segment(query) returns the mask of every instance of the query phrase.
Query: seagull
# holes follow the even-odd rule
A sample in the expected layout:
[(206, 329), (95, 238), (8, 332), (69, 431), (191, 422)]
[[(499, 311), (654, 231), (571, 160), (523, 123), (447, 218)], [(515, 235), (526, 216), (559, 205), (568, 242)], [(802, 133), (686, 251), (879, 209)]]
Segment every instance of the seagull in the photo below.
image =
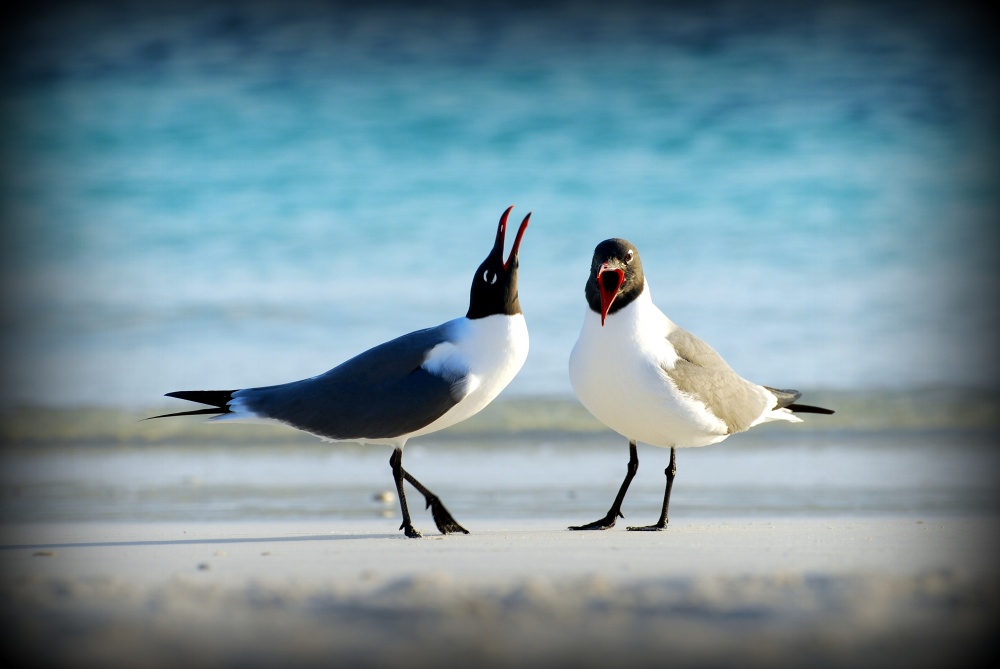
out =
[(626, 476), (606, 516), (589, 524), (569, 527), (573, 530), (604, 530), (615, 526), (627, 490), (638, 468), (637, 441), (671, 449), (662, 508), (658, 521), (651, 526), (628, 526), (628, 530), (660, 531), (667, 527), (669, 499), (676, 472), (676, 448), (707, 446), (766, 421), (802, 422), (796, 413), (833, 414), (832, 410), (796, 403), (802, 393), (758, 385), (740, 377), (710, 345), (672, 322), (653, 303), (636, 246), (623, 239), (615, 238), (602, 241), (595, 249), (585, 290), (588, 307), (578, 339), (569, 358), (569, 370), (572, 389), (586, 409), (607, 426), (628, 439), (630, 456)]
[(389, 460), (400, 504), (405, 536), (415, 538), (422, 536), (412, 523), (403, 488), (404, 479), (423, 495), (441, 534), (469, 532), (453, 519), (439, 498), (403, 468), (403, 448), (409, 439), (438, 431), (467, 419), (486, 407), (513, 379), (527, 358), (529, 337), (518, 294), (518, 253), (531, 213), (521, 223), (507, 259), (503, 257), (506, 227), (512, 205), (501, 215), (492, 250), (473, 275), (467, 315), (433, 327), (412, 332), (372, 348), (315, 377), (278, 385), (230, 390), (173, 391), (166, 395), (212, 407), (161, 415), (152, 418), (193, 415), (213, 415), (212, 421), (281, 423), (329, 441), (389, 445), (394, 449)]

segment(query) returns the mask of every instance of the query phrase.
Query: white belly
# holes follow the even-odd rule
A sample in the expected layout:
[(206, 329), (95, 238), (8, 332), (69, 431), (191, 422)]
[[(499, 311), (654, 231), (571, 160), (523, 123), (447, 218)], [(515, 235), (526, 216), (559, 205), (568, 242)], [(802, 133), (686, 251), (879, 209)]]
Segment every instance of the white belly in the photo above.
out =
[[(706, 410), (704, 405), (678, 391), (663, 369), (673, 367), (676, 354), (665, 338), (670, 323), (660, 312), (630, 313), (642, 309), (640, 299), (608, 318), (603, 328), (599, 316), (588, 309), (580, 336), (571, 354), (569, 369), (572, 387), (579, 400), (598, 420), (625, 437), (660, 447), (695, 447), (716, 443), (728, 437), (726, 425)], [(649, 326), (648, 319), (663, 319), (662, 325)], [(643, 333), (657, 333), (649, 337)]]

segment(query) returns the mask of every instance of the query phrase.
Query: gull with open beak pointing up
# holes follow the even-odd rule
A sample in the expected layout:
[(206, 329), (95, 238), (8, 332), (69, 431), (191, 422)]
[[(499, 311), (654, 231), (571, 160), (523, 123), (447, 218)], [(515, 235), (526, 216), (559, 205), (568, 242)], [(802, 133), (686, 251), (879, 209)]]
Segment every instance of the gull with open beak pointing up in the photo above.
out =
[(468, 418), (482, 410), (509, 384), (524, 364), (528, 351), (528, 333), (518, 296), (518, 253), (531, 213), (522, 220), (507, 260), (503, 256), (509, 207), (501, 217), (492, 250), (473, 275), (468, 314), (437, 326), (412, 332), (375, 347), (318, 376), (280, 385), (233, 390), (175, 391), (166, 395), (207, 405), (211, 408), (154, 416), (213, 415), (213, 421), (278, 422), (328, 440), (390, 445), (393, 449), (390, 462), (400, 504), (403, 530), (408, 538), (422, 535), (412, 524), (404, 492), (404, 479), (422, 494), (441, 533), (469, 533), (457, 523), (439, 499), (402, 467), (403, 449), (409, 439), (441, 430)]
[(579, 400), (596, 418), (629, 440), (630, 456), (626, 476), (606, 517), (571, 530), (600, 530), (612, 528), (621, 514), (622, 501), (638, 468), (637, 441), (671, 449), (661, 514), (654, 525), (627, 528), (631, 530), (663, 530), (667, 525), (670, 494), (676, 471), (676, 448), (711, 445), (763, 422), (778, 420), (802, 422), (797, 413), (833, 414), (831, 410), (795, 403), (801, 394), (797, 391), (772, 389), (743, 379), (707, 343), (674, 324), (653, 303), (636, 247), (624, 239), (607, 239), (596, 247), (584, 292), (588, 306), (581, 331), (570, 357), (569, 368), (572, 387)]

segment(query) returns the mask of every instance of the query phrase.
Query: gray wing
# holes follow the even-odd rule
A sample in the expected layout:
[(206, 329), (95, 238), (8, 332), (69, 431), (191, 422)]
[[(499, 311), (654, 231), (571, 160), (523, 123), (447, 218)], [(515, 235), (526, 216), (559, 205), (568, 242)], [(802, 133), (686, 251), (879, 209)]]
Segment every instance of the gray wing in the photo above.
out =
[(680, 390), (704, 403), (710, 412), (726, 423), (730, 434), (746, 430), (772, 404), (763, 388), (740, 377), (715, 350), (698, 337), (678, 327), (665, 338), (674, 346), (679, 357), (674, 368), (666, 372)]
[(463, 398), (464, 376), (443, 377), (420, 368), (430, 350), (447, 339), (445, 325), (411, 333), (377, 346), (316, 377), (286, 384), (239, 390), (233, 396), (242, 406), (260, 416), (277, 420), (299, 429), (324, 437), (337, 440), (368, 439), (389, 439), (410, 433), (431, 423), (457, 404)]

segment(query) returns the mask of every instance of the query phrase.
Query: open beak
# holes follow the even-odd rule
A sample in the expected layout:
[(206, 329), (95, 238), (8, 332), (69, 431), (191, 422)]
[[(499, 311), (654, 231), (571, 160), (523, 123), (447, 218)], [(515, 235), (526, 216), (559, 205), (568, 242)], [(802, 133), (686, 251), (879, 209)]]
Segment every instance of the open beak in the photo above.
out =
[[(504, 263), (504, 269), (507, 270), (516, 265), (520, 244), (529, 222), (531, 212), (529, 212), (520, 225), (508, 258)], [(512, 204), (503, 214), (500, 220), (493, 252), (502, 258), (506, 229), (508, 218), (513, 206)]]
[(625, 280), (625, 272), (621, 269), (609, 266), (608, 263), (603, 263), (599, 269), (597, 275), (597, 281), (601, 296), (601, 306), (602, 328), (611, 306)]

